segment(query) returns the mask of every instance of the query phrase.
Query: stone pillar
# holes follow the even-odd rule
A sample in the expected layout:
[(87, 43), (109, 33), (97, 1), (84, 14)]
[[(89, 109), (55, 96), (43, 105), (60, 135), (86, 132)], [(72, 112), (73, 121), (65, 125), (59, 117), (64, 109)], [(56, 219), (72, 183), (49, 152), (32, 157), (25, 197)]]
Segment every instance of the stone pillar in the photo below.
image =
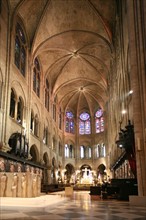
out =
[(47, 174), (48, 176), (48, 184), (51, 184), (51, 172), (52, 166), (48, 166)]
[(145, 44), (144, 46), (145, 39), (143, 33), (143, 29), (146, 21), (146, 17), (144, 20), (144, 11), (146, 7), (145, 0), (140, 1), (135, 0), (131, 1), (127, 1), (128, 22), (129, 28), (129, 45), (131, 72), (130, 70), (131, 85), (133, 92), (132, 97), (133, 95), (133, 112), (134, 130), (135, 134), (136, 156), (137, 169), (138, 191), (138, 196), (146, 196), (146, 144), (145, 123), (146, 118), (145, 112), (146, 110), (144, 106), (146, 102), (145, 97), (146, 89), (146, 85), (144, 85), (145, 81), (145, 69), (144, 56), (144, 52)]

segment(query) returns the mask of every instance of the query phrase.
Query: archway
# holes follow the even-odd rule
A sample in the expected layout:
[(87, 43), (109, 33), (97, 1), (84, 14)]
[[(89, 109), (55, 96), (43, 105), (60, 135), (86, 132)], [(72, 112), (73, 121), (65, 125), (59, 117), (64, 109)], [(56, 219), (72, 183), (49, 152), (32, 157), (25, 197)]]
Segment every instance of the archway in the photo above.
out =
[(26, 138), (23, 134), (22, 136), (22, 133), (16, 132), (18, 133), (13, 133), (10, 137), (8, 143), (11, 149), (9, 152), (11, 154), (13, 154), (20, 157), (27, 158), (28, 158), (28, 151), (29, 149), (27, 141), (26, 143)]
[(45, 168), (43, 174), (43, 182), (44, 184), (48, 184), (48, 171), (49, 161), (48, 154), (45, 152), (43, 156), (43, 160)]
[(30, 149), (30, 151), (31, 161), (35, 162), (39, 162), (39, 155), (38, 150), (36, 146), (37, 145), (32, 145)]
[(56, 183), (56, 161), (54, 157), (52, 159), (52, 164), (51, 177), (52, 183)]
[(92, 184), (93, 180), (92, 172), (91, 171), (92, 169), (90, 165), (86, 164), (85, 164), (81, 166), (80, 171), (80, 179), (81, 177), (80, 182), (82, 184)]
[(98, 181), (99, 183), (103, 183), (106, 179), (107, 177), (106, 168), (104, 164), (100, 164), (97, 169), (97, 175)]
[(73, 176), (75, 173), (75, 169), (72, 164), (67, 164), (65, 167), (66, 170), (65, 175), (65, 181), (68, 185), (68, 183), (73, 183), (74, 182), (73, 177)]

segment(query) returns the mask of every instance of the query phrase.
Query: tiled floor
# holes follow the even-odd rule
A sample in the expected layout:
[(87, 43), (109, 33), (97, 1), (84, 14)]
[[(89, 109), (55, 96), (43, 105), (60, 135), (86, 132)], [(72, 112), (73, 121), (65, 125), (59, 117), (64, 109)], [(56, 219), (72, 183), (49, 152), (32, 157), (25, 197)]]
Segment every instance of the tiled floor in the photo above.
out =
[[(122, 201), (106, 200), (91, 200), (89, 192), (85, 191), (79, 192), (74, 192), (73, 197), (66, 197), (64, 192), (56, 193), (50, 195), (45, 195), (36, 201), (36, 205), (40, 202), (41, 202), (40, 206), (36, 206), (36, 209), (32, 204), (31, 208), (29, 203), (28, 205), (24, 202), (23, 206), (16, 206), (14, 205), (5, 207), (1, 206), (0, 220), (8, 219), (11, 220), (34, 220), (32, 219), (42, 220), (98, 220), (146, 220), (146, 211), (145, 207), (130, 206), (129, 202)], [(44, 206), (42, 201), (46, 201), (45, 202)], [(48, 199), (50, 201), (47, 204)]]

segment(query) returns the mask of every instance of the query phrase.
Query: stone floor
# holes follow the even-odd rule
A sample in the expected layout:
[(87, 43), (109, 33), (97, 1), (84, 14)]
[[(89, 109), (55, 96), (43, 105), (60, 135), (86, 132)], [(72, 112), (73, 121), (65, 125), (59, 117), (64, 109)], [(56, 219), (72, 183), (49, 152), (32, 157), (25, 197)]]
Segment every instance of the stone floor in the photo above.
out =
[(74, 192), (72, 196), (66, 196), (65, 192), (61, 192), (55, 193), (48, 195), (41, 195), (40, 197), (27, 199), (21, 198), (0, 198), (1, 209), (0, 210), (0, 220), (8, 219), (11, 220), (36, 220), (34, 219), (41, 220), (84, 220), (102, 220), (100, 219), (107, 220), (146, 220), (146, 211), (145, 207), (134, 206), (130, 206), (129, 202), (125, 201), (107, 200), (101, 200), (100, 198), (96, 200), (91, 200), (91, 198), (88, 191), (78, 191)]

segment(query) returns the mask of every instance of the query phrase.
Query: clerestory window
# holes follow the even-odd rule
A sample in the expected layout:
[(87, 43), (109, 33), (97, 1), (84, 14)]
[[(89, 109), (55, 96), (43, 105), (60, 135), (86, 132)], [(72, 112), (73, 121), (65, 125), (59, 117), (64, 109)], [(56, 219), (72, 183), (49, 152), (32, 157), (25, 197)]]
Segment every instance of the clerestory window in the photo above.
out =
[(91, 134), (91, 130), (90, 115), (88, 113), (84, 112), (80, 114), (79, 121), (79, 134), (83, 135), (86, 134)]
[(73, 135), (74, 131), (74, 116), (72, 112), (71, 111), (67, 111), (66, 114), (65, 121), (66, 119), (65, 126), (65, 131), (69, 133), (72, 133)]
[(23, 76), (25, 76), (26, 68), (26, 49), (27, 45), (26, 43), (26, 39), (23, 28), (22, 27), (19, 23), (16, 24), (15, 33), (15, 58), (14, 60), (15, 64), (20, 71)]

